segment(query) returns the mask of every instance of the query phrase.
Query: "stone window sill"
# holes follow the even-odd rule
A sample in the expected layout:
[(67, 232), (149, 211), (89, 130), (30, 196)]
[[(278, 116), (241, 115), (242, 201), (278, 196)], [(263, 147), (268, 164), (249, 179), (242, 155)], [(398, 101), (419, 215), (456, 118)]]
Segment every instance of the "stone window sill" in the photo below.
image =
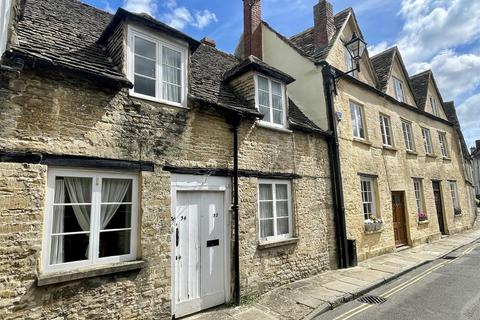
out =
[(422, 221), (418, 221), (418, 224), (421, 225), (428, 224), (429, 222), (429, 220), (424, 220)]
[(461, 214), (454, 214), (454, 217), (463, 217), (463, 213)]
[(441, 158), (445, 161), (451, 161), (451, 158), (449, 157), (443, 157)]
[(286, 133), (292, 133), (293, 131), (288, 129), (284, 127), (277, 126), (263, 121), (257, 121), (256, 124), (259, 127), (276, 131)]
[(353, 140), (353, 142), (360, 143), (368, 146), (372, 146), (372, 143), (369, 141), (368, 140), (354, 137)]
[(399, 150), (396, 148), (391, 146), (383, 145), (383, 149), (389, 151), (393, 152), (397, 152)]
[(426, 158), (427, 157), (435, 159), (438, 157), (434, 154), (426, 154)]
[(131, 261), (127, 262), (123, 262), (112, 264), (107, 265), (90, 267), (86, 268), (80, 268), (72, 270), (51, 273), (47, 273), (41, 274), (37, 277), (37, 286), (43, 286), (71, 281), (88, 278), (123, 272), (128, 271), (138, 270), (144, 267), (145, 263), (144, 261)]
[(418, 156), (418, 153), (414, 151), (407, 150), (407, 152), (406, 150), (407, 154), (415, 156)]
[(299, 240), (299, 238), (288, 238), (290, 239), (279, 240), (277, 241), (261, 242), (258, 244), (258, 249), (263, 250), (261, 249), (266, 249), (283, 246), (291, 245), (296, 244)]

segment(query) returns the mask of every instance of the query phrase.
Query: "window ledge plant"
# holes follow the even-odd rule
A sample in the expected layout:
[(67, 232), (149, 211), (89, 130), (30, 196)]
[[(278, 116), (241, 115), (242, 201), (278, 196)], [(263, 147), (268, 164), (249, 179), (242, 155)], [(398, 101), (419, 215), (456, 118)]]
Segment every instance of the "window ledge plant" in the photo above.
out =
[(418, 221), (421, 222), (427, 222), (428, 220), (428, 216), (426, 212), (419, 212), (418, 215)]
[(454, 208), (454, 214), (455, 216), (459, 216), (462, 215), (462, 210), (459, 208)]
[(368, 232), (372, 232), (381, 231), (383, 228), (383, 220), (372, 215), (370, 215), (369, 219), (365, 220), (365, 231)]

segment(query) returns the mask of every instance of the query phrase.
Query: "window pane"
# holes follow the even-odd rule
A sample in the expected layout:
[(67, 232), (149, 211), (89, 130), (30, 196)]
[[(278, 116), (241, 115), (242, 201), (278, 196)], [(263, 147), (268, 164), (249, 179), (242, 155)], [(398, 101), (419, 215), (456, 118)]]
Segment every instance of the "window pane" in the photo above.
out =
[(54, 203), (90, 203), (92, 194), (92, 178), (63, 177), (56, 177), (55, 188)]
[(260, 105), (259, 108), (259, 110), (264, 116), (263, 120), (269, 122), (271, 121), (270, 114), (270, 108), (266, 107)]
[(282, 101), (282, 97), (277, 95), (272, 95), (272, 107), (275, 109), (279, 110), (283, 110)]
[(261, 238), (270, 237), (274, 235), (274, 221), (273, 219), (269, 219), (267, 220), (261, 220), (260, 223), (260, 232)]
[(131, 226), (132, 206), (123, 204), (124, 205), (101, 205), (101, 230), (108, 229), (115, 229), (130, 228)]
[(179, 69), (172, 67), (168, 66), (164, 66), (163, 69), (163, 81), (167, 83), (174, 84), (178, 86), (181, 86), (181, 69)]
[(182, 88), (176, 85), (164, 83), (163, 86), (163, 99), (169, 101), (180, 103), (181, 101), (181, 92)]
[(156, 81), (154, 80), (145, 78), (141, 76), (135, 75), (134, 80), (134, 91), (137, 93), (149, 96), (155, 97), (156, 95), (156, 90), (155, 85), (156, 87)]
[(50, 260), (50, 264), (56, 264), (77, 261), (88, 260), (89, 234), (73, 234), (75, 235), (52, 236)]
[(102, 178), (102, 203), (109, 203), (128, 202), (132, 201), (132, 179), (118, 179)]
[(288, 217), (288, 201), (277, 201), (276, 203), (277, 217)]
[(273, 122), (277, 124), (283, 124), (283, 111), (273, 110), (273, 115), (274, 117)]
[(155, 60), (156, 58), (156, 47), (155, 43), (138, 37), (135, 37), (135, 54), (141, 55), (148, 58)]
[(276, 187), (276, 199), (279, 200), (288, 200), (288, 186), (285, 184), (277, 184)]
[(258, 85), (259, 89), (264, 91), (269, 92), (269, 90), (268, 79), (264, 78), (265, 77), (258, 76)]
[(105, 257), (122, 255), (130, 253), (130, 237), (131, 231), (127, 230), (128, 231), (100, 232), (100, 240), (99, 257)]
[(139, 56), (135, 56), (135, 66), (134, 64), (135, 73), (149, 77), (154, 78), (156, 77), (156, 66), (155, 61), (150, 60)]
[(259, 184), (259, 199), (262, 200), (273, 200), (272, 185), (270, 184)]
[(53, 219), (52, 232), (53, 234), (60, 233), (88, 231), (90, 231), (90, 217), (91, 205), (68, 205), (66, 206), (53, 206)]
[(272, 218), (273, 216), (273, 201), (267, 201), (263, 202), (260, 202), (260, 217), (261, 219), (266, 218)]
[(279, 83), (272, 81), (272, 94), (275, 95), (280, 96), (281, 99), (282, 93), (281, 85)]
[(277, 235), (289, 234), (289, 221), (288, 217), (286, 218), (281, 218), (277, 219)]
[(269, 96), (267, 92), (259, 91), (259, 104), (262, 106), (270, 106), (269, 100)]
[(163, 46), (162, 51), (162, 55), (163, 59), (162, 64), (166, 65), (180, 69), (181, 67), (181, 53), (172, 49)]

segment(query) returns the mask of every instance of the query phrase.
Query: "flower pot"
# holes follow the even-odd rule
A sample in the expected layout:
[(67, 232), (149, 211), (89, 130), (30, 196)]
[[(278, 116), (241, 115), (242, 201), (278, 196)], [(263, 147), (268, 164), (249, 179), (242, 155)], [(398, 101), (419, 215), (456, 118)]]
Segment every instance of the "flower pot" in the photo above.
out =
[(365, 231), (367, 232), (371, 232), (375, 231), (376, 225), (375, 223), (365, 223)]
[(375, 231), (380, 231), (383, 227), (383, 222), (376, 222), (375, 225)]

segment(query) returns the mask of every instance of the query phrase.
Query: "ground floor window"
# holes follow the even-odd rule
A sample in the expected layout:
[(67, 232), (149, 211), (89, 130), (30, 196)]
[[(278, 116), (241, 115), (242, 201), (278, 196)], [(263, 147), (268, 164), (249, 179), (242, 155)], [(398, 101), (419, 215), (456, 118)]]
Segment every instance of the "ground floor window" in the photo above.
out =
[(50, 169), (48, 176), (48, 188), (46, 222), (47, 232), (44, 243), (44, 264), (46, 271), (50, 271), (81, 266), (131, 260), (135, 258), (136, 239), (137, 185), (137, 179), (136, 175), (80, 170)]
[(449, 182), (450, 186), (451, 196), (453, 207), (454, 210), (459, 210), (460, 208), (458, 200), (458, 194), (457, 185), (456, 181), (451, 181)]
[(293, 233), (292, 228), (291, 190), (291, 185), (290, 181), (280, 180), (268, 180), (260, 179), (258, 185), (258, 206), (259, 218), (260, 240), (263, 241), (271, 241), (291, 237)]
[(372, 217), (377, 218), (376, 202), (375, 187), (374, 183), (376, 178), (363, 176), (361, 178), (361, 190), (363, 210), (364, 219), (369, 221)]

